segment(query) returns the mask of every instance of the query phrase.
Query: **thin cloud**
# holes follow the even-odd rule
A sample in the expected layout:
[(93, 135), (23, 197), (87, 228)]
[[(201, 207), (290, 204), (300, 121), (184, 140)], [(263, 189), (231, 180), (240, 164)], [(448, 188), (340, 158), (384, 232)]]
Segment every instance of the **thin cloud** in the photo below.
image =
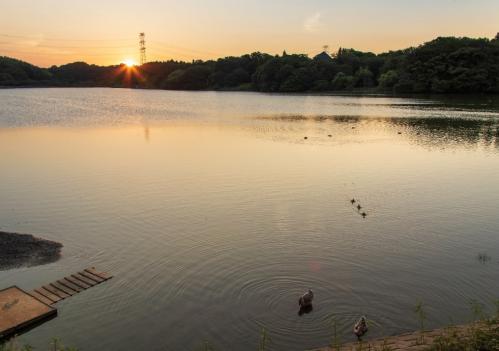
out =
[(316, 32), (321, 28), (322, 24), (321, 19), (322, 15), (320, 12), (316, 12), (316, 13), (306, 18), (303, 25), (305, 31), (311, 33)]

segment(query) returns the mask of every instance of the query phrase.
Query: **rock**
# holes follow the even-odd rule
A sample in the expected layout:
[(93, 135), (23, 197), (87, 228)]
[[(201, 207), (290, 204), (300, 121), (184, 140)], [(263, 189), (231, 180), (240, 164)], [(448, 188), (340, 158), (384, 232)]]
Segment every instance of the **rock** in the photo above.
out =
[(45, 264), (57, 261), (60, 257), (60, 252), (63, 245), (59, 243), (34, 237), (34, 236), (27, 234), (10, 233), (6, 232), (0, 232), (0, 270), (4, 270), (22, 267), (27, 267)]

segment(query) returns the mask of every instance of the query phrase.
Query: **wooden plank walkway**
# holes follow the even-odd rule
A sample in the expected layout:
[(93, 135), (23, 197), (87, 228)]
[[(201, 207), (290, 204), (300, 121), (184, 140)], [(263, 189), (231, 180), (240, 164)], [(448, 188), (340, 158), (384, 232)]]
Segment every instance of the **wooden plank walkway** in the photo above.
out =
[(70, 297), (94, 286), (104, 282), (112, 278), (113, 277), (106, 273), (97, 271), (94, 267), (91, 267), (51, 283), (44, 285), (29, 292), (30, 294), (48, 305), (52, 305), (60, 301)]
[(58, 302), (68, 298), (92, 287), (102, 283), (112, 278), (112, 276), (106, 273), (98, 271), (93, 267), (91, 267), (48, 284), (44, 285), (29, 292), (27, 292), (15, 286), (10, 287), (0, 291), (0, 341), (28, 330), (56, 316), (58, 310), (53, 306)]

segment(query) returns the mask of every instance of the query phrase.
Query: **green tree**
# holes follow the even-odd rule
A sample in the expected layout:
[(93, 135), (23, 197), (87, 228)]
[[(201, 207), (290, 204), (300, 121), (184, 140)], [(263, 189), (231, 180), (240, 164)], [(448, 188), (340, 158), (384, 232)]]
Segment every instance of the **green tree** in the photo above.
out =
[(380, 75), (379, 81), (379, 87), (385, 89), (392, 88), (398, 83), (399, 79), (399, 75), (397, 71), (395, 70), (390, 70)]
[(352, 89), (354, 86), (355, 82), (355, 78), (352, 76), (347, 75), (343, 72), (339, 72), (335, 77), (331, 83), (331, 86), (333, 90), (341, 90)]

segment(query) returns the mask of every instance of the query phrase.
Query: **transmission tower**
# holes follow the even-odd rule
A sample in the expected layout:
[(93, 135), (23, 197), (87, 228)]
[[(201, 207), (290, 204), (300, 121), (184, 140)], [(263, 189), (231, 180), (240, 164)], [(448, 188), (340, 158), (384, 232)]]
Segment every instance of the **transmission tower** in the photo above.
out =
[(140, 64), (142, 65), (146, 63), (146, 54), (145, 37), (145, 33), (143, 32), (139, 34), (139, 39), (140, 57)]

